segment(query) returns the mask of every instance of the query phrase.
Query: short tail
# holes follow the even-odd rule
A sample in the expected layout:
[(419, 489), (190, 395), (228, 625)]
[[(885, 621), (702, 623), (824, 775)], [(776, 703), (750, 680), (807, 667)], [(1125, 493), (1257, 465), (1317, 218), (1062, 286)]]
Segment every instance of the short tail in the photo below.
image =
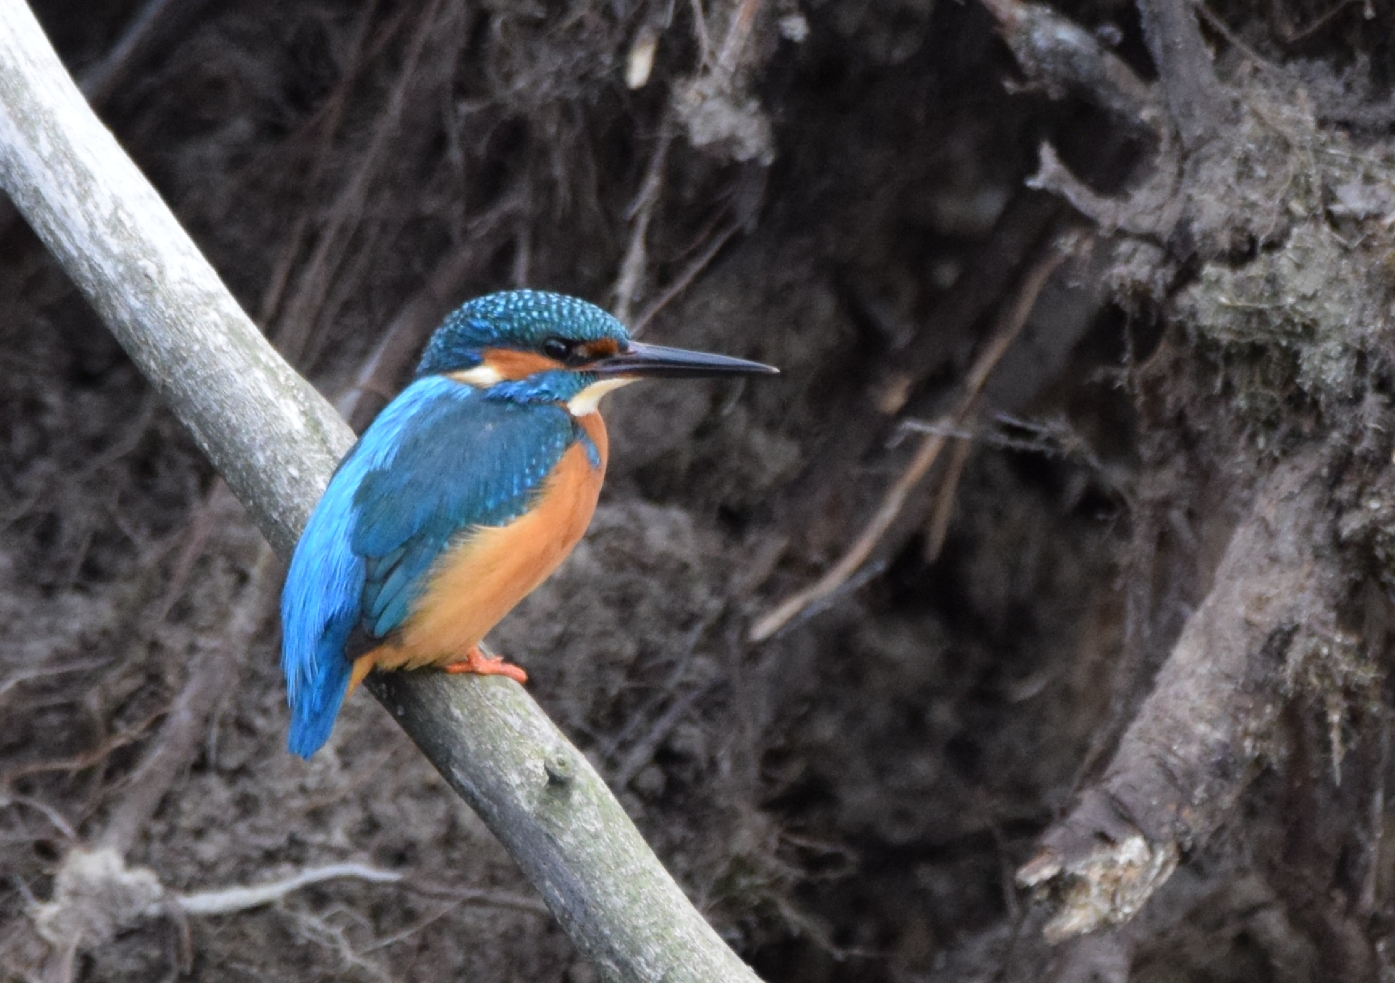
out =
[(289, 751), (307, 759), (324, 745), (328, 739), (348, 691), (353, 664), (340, 653), (322, 653), (301, 679), (302, 685), (295, 687), (290, 699), (291, 715), (288, 743)]
[(360, 601), (364, 582), (364, 560), (352, 551), (348, 533), (355, 482), (345, 482), (342, 466), (309, 520), (291, 561), (281, 599), (283, 635), (282, 663), (291, 715), (288, 745), (291, 752), (307, 758), (326, 743), (349, 687), (352, 663), (345, 649), (361, 615)]

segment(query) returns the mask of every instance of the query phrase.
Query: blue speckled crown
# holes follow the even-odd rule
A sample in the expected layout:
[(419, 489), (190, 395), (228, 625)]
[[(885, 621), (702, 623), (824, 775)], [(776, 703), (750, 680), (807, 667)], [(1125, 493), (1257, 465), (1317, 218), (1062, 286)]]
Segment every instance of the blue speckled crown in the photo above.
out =
[(592, 341), (610, 337), (622, 342), (629, 340), (628, 332), (619, 321), (595, 305), (568, 295), (530, 290), (515, 290), (489, 294), (468, 302), (449, 315), (434, 333), (417, 368), (417, 376), (455, 371), (480, 365), (483, 351), (490, 348), (535, 350), (549, 337), (559, 336), (571, 340)]

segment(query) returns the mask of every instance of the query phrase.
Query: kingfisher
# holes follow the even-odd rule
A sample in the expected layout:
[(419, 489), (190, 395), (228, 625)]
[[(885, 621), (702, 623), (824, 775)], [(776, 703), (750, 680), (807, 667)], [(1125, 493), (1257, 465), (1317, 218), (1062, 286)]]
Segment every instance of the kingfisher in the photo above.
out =
[(325, 744), (345, 698), (371, 671), (439, 667), (450, 673), (501, 675), (526, 683), (523, 669), (480, 651), (485, 634), (557, 568), (579, 541), (593, 516), (608, 461), (608, 433), (597, 408), (603, 395), (639, 379), (763, 375), (778, 369), (743, 359), (636, 342), (618, 320), (589, 302), (556, 293), (516, 290), (482, 296), (453, 311), (431, 337), (410, 385), (381, 412), (339, 464), (296, 545), (282, 596), (282, 663), (291, 715), (288, 749), (306, 759)]

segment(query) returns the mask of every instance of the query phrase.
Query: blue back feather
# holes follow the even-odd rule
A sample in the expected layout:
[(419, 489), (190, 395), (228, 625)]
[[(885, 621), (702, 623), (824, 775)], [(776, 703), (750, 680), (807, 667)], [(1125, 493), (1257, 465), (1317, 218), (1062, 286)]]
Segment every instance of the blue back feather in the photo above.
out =
[(353, 629), (361, 626), (371, 638), (382, 638), (403, 623), (424, 586), (433, 562), (455, 537), (473, 525), (502, 525), (526, 511), (533, 495), (572, 443), (585, 436), (558, 398), (563, 402), (590, 381), (579, 373), (545, 373), (565, 377), (539, 383), (539, 392), (479, 390), (437, 374), (421, 377), (388, 406), (344, 459), (311, 517), (294, 554), (282, 598), (283, 644), (282, 662), (292, 714), (289, 749), (306, 758), (326, 742), (346, 693), (352, 665), (344, 650)]

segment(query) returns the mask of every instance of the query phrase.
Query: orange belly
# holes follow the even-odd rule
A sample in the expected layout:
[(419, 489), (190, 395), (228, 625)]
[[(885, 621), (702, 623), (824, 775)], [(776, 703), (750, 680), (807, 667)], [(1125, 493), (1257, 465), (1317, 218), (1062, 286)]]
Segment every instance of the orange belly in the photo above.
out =
[(599, 452), (600, 467), (592, 467), (585, 448), (579, 442), (567, 450), (545, 482), (531, 510), (503, 527), (479, 527), (450, 547), (432, 568), (429, 583), (394, 638), (365, 656), (360, 673), (371, 665), (385, 670), (457, 663), (521, 600), (543, 582), (568, 555), (585, 532), (595, 510), (607, 462), (608, 436), (598, 412), (578, 419)]

